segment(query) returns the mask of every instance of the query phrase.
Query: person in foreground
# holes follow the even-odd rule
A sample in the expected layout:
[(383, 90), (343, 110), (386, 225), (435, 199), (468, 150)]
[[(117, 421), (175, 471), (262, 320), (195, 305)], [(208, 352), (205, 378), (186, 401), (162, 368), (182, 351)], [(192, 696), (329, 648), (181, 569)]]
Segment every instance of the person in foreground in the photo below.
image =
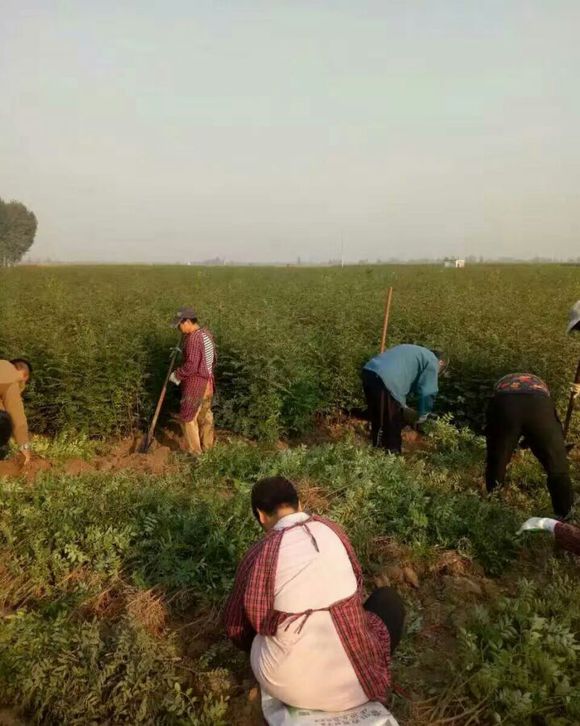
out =
[(278, 476), (260, 480), (253, 488), (250, 499), (253, 512), (266, 535), (250, 548), (238, 567), (233, 589), (224, 611), (226, 633), (236, 646), (250, 653), (251, 667), (262, 689), (285, 704), (299, 708), (333, 711), (343, 711), (370, 701), (385, 702), (391, 681), (390, 658), (401, 637), (404, 620), (404, 605), (398, 594), (388, 587), (376, 589), (364, 603), (361, 567), (348, 537), (338, 525), (329, 520), (303, 511), (294, 484)]
[(580, 527), (569, 523), (564, 523), (552, 518), (538, 517), (530, 517), (522, 526), (518, 532), (518, 534), (528, 531), (546, 531), (552, 533), (556, 542), (560, 547), (577, 555), (580, 555)]
[(571, 512), (574, 498), (569, 471), (569, 466), (563, 430), (548, 388), (544, 381), (530, 373), (513, 373), (505, 376), (497, 382), (487, 410), (486, 433), (487, 454), (486, 471), (486, 484), (488, 492), (492, 492), (497, 486), (504, 483), (507, 467), (522, 436), (546, 472), (547, 484), (556, 516), (565, 519)]
[(361, 372), (363, 387), (367, 403), (371, 426), (372, 443), (374, 447), (382, 446), (392, 453), (401, 453), (402, 441), (402, 430), (409, 415), (407, 407), (407, 396), (414, 394), (418, 398), (417, 412), (419, 425), (425, 421), (433, 408), (438, 391), (438, 378), (447, 364), (444, 355), (438, 351), (432, 351), (419, 345), (404, 344), (393, 347), (376, 356), (366, 363)]
[(30, 461), (31, 457), (28, 426), (27, 420), (22, 399), (22, 392), (30, 379), (32, 368), (30, 363), (24, 359), (15, 359), (10, 361), (6, 360), (0, 360), (0, 459), (5, 458), (10, 438), (13, 437), (20, 450), (26, 466)]
[(172, 322), (172, 326), (179, 329), (183, 336), (183, 364), (171, 373), (170, 380), (181, 388), (181, 403), (179, 416), (183, 431), (187, 451), (194, 455), (198, 455), (214, 446), (214, 421), (211, 407), (214, 393), (214, 370), (216, 359), (216, 349), (213, 337), (209, 331), (199, 325), (197, 315), (193, 309), (185, 307), (180, 309)]

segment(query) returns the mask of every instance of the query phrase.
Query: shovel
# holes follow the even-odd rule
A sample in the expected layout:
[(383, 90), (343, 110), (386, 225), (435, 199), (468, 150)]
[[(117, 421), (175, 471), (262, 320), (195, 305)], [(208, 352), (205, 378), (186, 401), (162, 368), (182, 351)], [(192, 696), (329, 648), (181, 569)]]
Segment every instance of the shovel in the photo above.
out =
[[(381, 342), (380, 353), (384, 352), (386, 345), (391, 303), (393, 291), (393, 287), (388, 287), (385, 305), (383, 327)], [(380, 427), (377, 433), (377, 437), (376, 446), (379, 447), (382, 442), (384, 420), (385, 398), (385, 394), (383, 390), (381, 393), (380, 414)]]
[(172, 349), (172, 353), (169, 365), (162, 389), (160, 393), (156, 408), (147, 433), (140, 445), (139, 450), (140, 453), (146, 453), (150, 448), (161, 409), (165, 398), (170, 376), (174, 368), (177, 356), (181, 351), (181, 347), (177, 346)]
[[(567, 439), (574, 406), (575, 400), (575, 396), (571, 391), (570, 395), (567, 409), (563, 431), (565, 440)], [(574, 381), (574, 383), (580, 383), (580, 360), (579, 360)], [(572, 445), (568, 445), (571, 450)]]

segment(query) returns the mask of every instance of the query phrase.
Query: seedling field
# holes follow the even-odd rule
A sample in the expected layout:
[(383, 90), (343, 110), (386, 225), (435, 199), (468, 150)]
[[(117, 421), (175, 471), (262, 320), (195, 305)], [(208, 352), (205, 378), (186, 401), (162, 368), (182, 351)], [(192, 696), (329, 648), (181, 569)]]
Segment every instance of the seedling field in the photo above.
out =
[[(483, 494), (483, 410), (492, 382), (506, 371), (529, 370), (546, 378), (562, 413), (580, 351), (580, 342), (564, 335), (566, 312), (580, 292), (579, 267), (529, 265), (442, 269), (434, 267), (286, 268), (101, 267), (17, 268), (0, 271), (0, 356), (24, 355), (33, 361), (36, 377), (25, 399), (38, 456), (27, 476), (0, 475), (0, 716), (25, 723), (88, 724), (260, 724), (259, 702), (248, 664), (223, 638), (218, 614), (242, 552), (260, 535), (247, 506), (250, 487), (258, 477), (279, 472), (298, 482), (306, 509), (333, 517), (347, 528), (362, 562), (369, 586), (389, 583), (400, 590), (408, 606), (407, 633), (396, 656), (391, 707), (401, 724), (522, 724), (571, 725), (580, 722), (580, 584), (578, 564), (543, 535), (515, 536), (520, 523), (533, 514), (551, 514), (542, 472), (528, 452), (516, 454), (507, 486), (490, 499)], [(446, 349), (451, 357), (450, 375), (443, 383), (437, 410), (442, 416), (421, 441), (407, 436), (403, 458), (388, 457), (367, 447), (364, 425), (348, 415), (362, 404), (358, 368), (379, 347), (385, 287), (395, 287), (388, 343), (417, 342)], [(176, 335), (167, 324), (178, 305), (193, 304), (216, 336), (218, 347), (217, 448), (193, 464), (178, 451), (169, 421), (162, 421), (159, 441), (144, 459), (130, 452), (130, 443), (151, 413)], [(571, 452), (575, 481), (580, 481), (578, 450)], [(579, 440), (580, 416), (577, 412), (571, 438)]]

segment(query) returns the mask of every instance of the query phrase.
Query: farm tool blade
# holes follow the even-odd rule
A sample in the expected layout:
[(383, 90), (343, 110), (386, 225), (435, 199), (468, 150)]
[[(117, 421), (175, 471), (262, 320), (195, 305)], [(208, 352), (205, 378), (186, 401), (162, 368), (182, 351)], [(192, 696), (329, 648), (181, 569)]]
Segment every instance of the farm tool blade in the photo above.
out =
[[(567, 408), (564, 426), (564, 439), (567, 440), (572, 416), (574, 408), (575, 402), (575, 396), (573, 392), (571, 392), (570, 395)], [(574, 382), (576, 384), (580, 383), (580, 361), (579, 359)], [(574, 444), (568, 444), (570, 450)]]
[(181, 351), (180, 345), (173, 348), (168, 369), (165, 378), (163, 386), (160, 393), (156, 408), (147, 433), (144, 437), (139, 448), (139, 453), (146, 453), (150, 448), (159, 416), (166, 394), (167, 388), (171, 374), (173, 371), (177, 356)]
[[(393, 291), (393, 287), (389, 287), (387, 291), (384, 314), (383, 327), (381, 342), (380, 353), (384, 352), (386, 345), (391, 303)], [(377, 433), (376, 446), (379, 447), (382, 442), (384, 422), (385, 396), (385, 392), (381, 391), (380, 416), (380, 426)]]

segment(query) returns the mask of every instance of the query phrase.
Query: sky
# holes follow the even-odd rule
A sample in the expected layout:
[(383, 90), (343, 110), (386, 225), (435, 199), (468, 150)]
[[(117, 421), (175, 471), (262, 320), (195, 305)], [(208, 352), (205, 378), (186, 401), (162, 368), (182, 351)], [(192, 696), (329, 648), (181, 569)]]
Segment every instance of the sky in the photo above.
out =
[(66, 261), (137, 262), (187, 262), (219, 257), (238, 262), (321, 261), (344, 256), (345, 261), (479, 256), (580, 257), (580, 3), (576, 0), (309, 0), (267, 1), (234, 0), (97, 0), (2, 0), (0, 30), (0, 198), (21, 200), (38, 215), (39, 227), (31, 257)]

